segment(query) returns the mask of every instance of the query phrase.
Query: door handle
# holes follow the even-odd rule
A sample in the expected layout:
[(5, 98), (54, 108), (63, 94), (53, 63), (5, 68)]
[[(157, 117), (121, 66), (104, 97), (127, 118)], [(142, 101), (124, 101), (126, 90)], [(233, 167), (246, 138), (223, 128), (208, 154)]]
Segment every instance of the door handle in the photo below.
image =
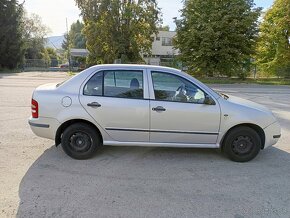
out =
[(92, 103), (88, 103), (87, 106), (92, 107), (102, 107), (100, 106), (102, 105), (97, 102), (90, 102)]
[(156, 106), (158, 107), (153, 107), (152, 110), (157, 112), (166, 111), (166, 109), (165, 108), (161, 106)]

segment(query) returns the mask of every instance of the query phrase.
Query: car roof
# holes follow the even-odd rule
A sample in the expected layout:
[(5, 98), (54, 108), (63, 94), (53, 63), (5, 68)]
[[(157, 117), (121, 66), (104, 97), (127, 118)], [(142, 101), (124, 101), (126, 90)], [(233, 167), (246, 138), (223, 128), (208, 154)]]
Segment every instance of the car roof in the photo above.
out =
[(167, 67), (161, 66), (150, 65), (138, 64), (103, 64), (99, 65), (95, 65), (90, 68), (94, 68), (96, 69), (101, 68), (108, 68), (106, 69), (115, 68), (136, 68), (141, 68), (161, 70), (163, 69), (166, 70), (172, 70), (181, 72), (181, 70), (174, 68)]

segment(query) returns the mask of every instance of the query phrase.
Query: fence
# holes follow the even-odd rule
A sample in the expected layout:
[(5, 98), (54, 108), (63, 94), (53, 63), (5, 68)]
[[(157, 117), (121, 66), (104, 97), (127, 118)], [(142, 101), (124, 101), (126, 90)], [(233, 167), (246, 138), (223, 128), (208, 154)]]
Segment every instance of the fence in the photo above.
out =
[(41, 59), (25, 59), (24, 63), (22, 67), (22, 70), (25, 71), (47, 71), (52, 69), (58, 67), (59, 63), (57, 59), (51, 59), (49, 62), (45, 60)]

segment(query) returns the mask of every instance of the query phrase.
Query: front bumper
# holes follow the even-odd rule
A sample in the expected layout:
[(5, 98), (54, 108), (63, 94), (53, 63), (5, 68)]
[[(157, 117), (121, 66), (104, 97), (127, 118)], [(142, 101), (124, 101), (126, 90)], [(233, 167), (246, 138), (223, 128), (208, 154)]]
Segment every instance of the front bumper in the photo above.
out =
[(30, 117), (28, 121), (29, 125), (34, 134), (40, 137), (55, 140), (56, 131), (60, 125), (60, 124), (56, 119), (50, 118), (38, 117), (40, 118), (34, 118)]
[(268, 126), (269, 127), (264, 128), (265, 138), (265, 144), (264, 148), (266, 148), (275, 144), (276, 144), (281, 136), (281, 128), (278, 122), (277, 121)]

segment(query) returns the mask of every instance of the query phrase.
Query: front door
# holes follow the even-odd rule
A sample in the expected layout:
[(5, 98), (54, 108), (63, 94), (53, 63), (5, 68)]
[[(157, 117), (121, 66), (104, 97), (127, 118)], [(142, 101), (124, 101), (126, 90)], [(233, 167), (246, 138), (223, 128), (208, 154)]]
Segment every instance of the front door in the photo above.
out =
[(149, 142), (149, 100), (144, 100), (144, 81), (147, 77), (144, 76), (143, 70), (107, 70), (105, 71), (97, 72), (86, 84), (83, 90), (81, 90), (80, 99), (82, 105), (86, 110), (95, 120), (112, 138), (114, 140), (122, 142)]
[(150, 123), (151, 121), (150, 132), (150, 142), (157, 143), (170, 143), (193, 144), (215, 144), (218, 136), (220, 121), (220, 109), (218, 103), (214, 105), (207, 105), (203, 103), (207, 94), (193, 83), (184, 78), (177, 75), (166, 72), (157, 72), (152, 71), (150, 75), (153, 83), (153, 91), (155, 98), (150, 101), (151, 114)]

